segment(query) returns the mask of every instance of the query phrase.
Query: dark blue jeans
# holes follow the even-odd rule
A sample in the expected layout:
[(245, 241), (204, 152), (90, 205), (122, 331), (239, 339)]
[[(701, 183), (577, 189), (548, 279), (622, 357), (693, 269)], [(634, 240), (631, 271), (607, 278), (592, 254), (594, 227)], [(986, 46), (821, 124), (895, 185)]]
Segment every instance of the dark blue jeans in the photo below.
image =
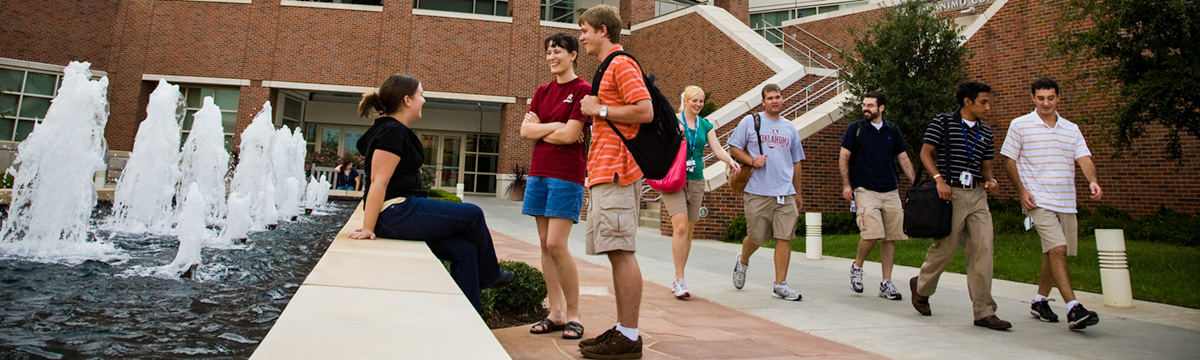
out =
[(451, 262), (450, 272), (453, 279), (478, 312), (481, 312), (480, 289), (495, 283), (499, 278), (500, 270), (493, 243), (482, 211), (477, 205), (420, 198), (409, 198), (404, 202), (390, 206), (380, 213), (374, 232), (380, 237), (407, 240), (424, 241), (437, 258)]

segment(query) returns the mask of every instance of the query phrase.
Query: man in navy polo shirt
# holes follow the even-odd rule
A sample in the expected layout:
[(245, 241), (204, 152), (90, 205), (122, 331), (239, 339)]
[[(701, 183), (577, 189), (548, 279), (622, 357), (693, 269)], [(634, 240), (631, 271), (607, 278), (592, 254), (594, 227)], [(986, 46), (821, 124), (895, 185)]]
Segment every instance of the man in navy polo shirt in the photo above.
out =
[(914, 179), (914, 169), (906, 152), (907, 146), (901, 131), (897, 125), (882, 118), (882, 113), (886, 107), (886, 96), (878, 90), (865, 93), (862, 102), (863, 120), (854, 122), (848, 126), (842, 141), (839, 159), (839, 167), (843, 186), (842, 197), (852, 202), (852, 211), (856, 211), (857, 221), (861, 234), (856, 257), (850, 268), (850, 288), (857, 293), (863, 293), (863, 262), (880, 238), (884, 240), (880, 247), (882, 278), (879, 289), (879, 296), (891, 300), (898, 300), (902, 298), (891, 279), (894, 262), (895, 240), (908, 240), (903, 231), (903, 210), (898, 191), (895, 163), (899, 163), (908, 179)]
[(987, 191), (995, 191), (999, 186), (993, 175), (994, 144), (992, 128), (984, 123), (991, 108), (992, 96), (990, 86), (977, 82), (967, 82), (960, 85), (956, 93), (960, 107), (957, 111), (936, 115), (926, 130), (920, 157), (924, 166), (936, 181), (939, 197), (952, 203), (951, 231), (948, 236), (934, 239), (918, 276), (910, 279), (911, 303), (921, 315), (931, 316), (929, 297), (934, 294), (940, 277), (954, 257), (958, 247), (963, 246), (967, 269), (967, 283), (976, 325), (996, 330), (1006, 330), (1012, 327), (1010, 322), (1000, 319), (995, 314), (997, 305), (991, 294), (993, 262), (993, 221), (987, 202)]

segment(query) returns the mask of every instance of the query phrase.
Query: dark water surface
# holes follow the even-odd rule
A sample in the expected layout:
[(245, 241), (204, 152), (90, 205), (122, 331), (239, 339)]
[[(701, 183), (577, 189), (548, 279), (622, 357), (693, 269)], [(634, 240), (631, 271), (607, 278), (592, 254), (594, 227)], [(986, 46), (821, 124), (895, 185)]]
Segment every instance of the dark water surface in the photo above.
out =
[[(299, 222), (282, 222), (276, 230), (250, 234), (250, 245), (236, 249), (204, 249), (197, 280), (171, 279), (135, 274), (146, 269), (168, 264), (173, 260), (178, 243), (173, 236), (117, 235), (111, 239), (131, 260), (111, 264), (91, 260), (75, 266), (0, 259), (0, 359), (79, 358), (247, 358), (262, 340), (296, 290), (330, 244), (353, 210), (354, 202), (332, 202), (326, 213), (300, 217)], [(98, 232), (97, 237), (108, 238), (109, 232)]]

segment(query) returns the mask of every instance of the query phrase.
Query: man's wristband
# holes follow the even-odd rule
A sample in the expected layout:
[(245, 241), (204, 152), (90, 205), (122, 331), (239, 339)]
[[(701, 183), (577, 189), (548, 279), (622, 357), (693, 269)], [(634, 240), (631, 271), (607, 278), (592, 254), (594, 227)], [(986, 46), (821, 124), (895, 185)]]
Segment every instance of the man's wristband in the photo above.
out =
[(938, 174), (936, 174), (931, 177), (934, 179), (935, 179), (942, 176), (940, 173)]
[(998, 185), (998, 180), (994, 178), (990, 179), (989, 178), (988, 182), (996, 182)]

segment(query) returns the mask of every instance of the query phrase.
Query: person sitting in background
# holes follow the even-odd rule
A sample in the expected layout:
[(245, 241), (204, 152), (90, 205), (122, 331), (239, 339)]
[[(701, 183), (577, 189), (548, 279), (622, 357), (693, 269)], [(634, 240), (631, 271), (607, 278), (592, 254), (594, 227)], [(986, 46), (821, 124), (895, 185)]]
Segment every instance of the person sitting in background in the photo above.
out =
[(334, 168), (336, 176), (335, 190), (346, 190), (355, 191), (361, 189), (360, 184), (359, 172), (353, 167), (353, 158), (348, 154), (342, 158), (338, 166)]

